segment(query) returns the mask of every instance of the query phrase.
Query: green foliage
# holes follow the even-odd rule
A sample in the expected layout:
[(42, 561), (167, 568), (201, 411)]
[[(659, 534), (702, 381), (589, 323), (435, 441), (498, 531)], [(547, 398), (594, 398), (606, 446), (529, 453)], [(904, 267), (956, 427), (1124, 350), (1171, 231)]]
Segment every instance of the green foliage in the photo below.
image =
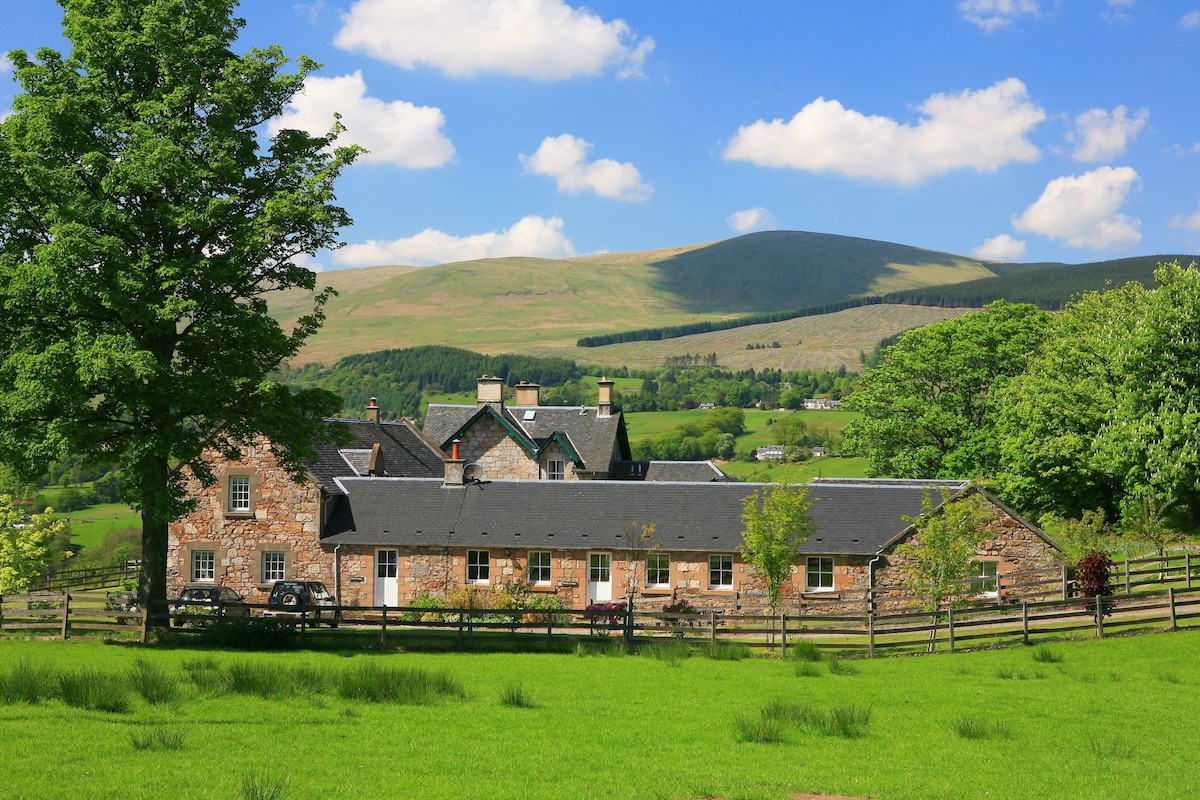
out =
[(135, 692), (151, 705), (166, 705), (175, 703), (180, 696), (179, 685), (175, 677), (162, 668), (158, 663), (146, 658), (137, 658), (128, 672), (129, 682)]
[(286, 775), (275, 775), (265, 768), (259, 771), (242, 774), (240, 800), (281, 800), (285, 798), (288, 786), (288, 779)]
[(69, 528), (66, 520), (55, 520), (50, 515), (53, 510), (47, 509), (45, 514), (35, 514), (26, 519), (20, 508), (14, 505), (11, 497), (3, 495), (0, 499), (0, 595), (19, 593), (27, 589), (35, 578), (42, 574), (48, 567), (69, 555), (61, 546), (58, 541)]
[(500, 695), (502, 705), (515, 708), (533, 708), (537, 705), (530, 693), (526, 691), (521, 683), (513, 683), (505, 686)]
[(788, 654), (790, 658), (805, 662), (820, 662), (823, 658), (823, 653), (816, 643), (807, 639), (789, 641), (788, 650)]
[(57, 671), (36, 665), (30, 661), (23, 659), (19, 661), (4, 674), (0, 674), (0, 700), (7, 704), (19, 702), (34, 705), (55, 696), (57, 685)]
[(187, 729), (181, 726), (171, 725), (152, 725), (146, 724), (139, 730), (132, 730), (129, 735), (130, 744), (135, 750), (148, 751), (177, 751), (183, 749), (187, 736)]
[(952, 731), (960, 738), (975, 740), (989, 738), (1011, 738), (1011, 728), (1003, 719), (988, 719), (975, 715), (962, 715), (954, 719), (951, 724)]
[(285, 467), (298, 476), (339, 400), (325, 391), (294, 392), (265, 378), (282, 360), (293, 357), (322, 323), (324, 292), (286, 330), (268, 314), (266, 295), (292, 287), (313, 291), (316, 277), (295, 258), (337, 244), (337, 231), (351, 220), (334, 202), (333, 182), (360, 150), (332, 147), (339, 125), (330, 119), (331, 135), (314, 137), (297, 130), (278, 130), (260, 152), (264, 121), (279, 117), (317, 64), (301, 56), (293, 69), (279, 48), (248, 48), (235, 42), (245, 22), (232, 16), (235, 0), (123, 0), (109, 3), (65, 2), (63, 31), (73, 50), (67, 55), (41, 48), (32, 61), (22, 50), (8, 54), (21, 89), (0, 128), (0, 299), (6, 308), (0, 340), (0, 458), (31, 476), (72, 455), (89, 464), (122, 462), (121, 496), (145, 515), (143, 592), (152, 600), (166, 601), (166, 524), (188, 508), (182, 487), (189, 471), (208, 483), (214, 479), (201, 457), (207, 447), (230, 454), (259, 434), (270, 436)]
[(1032, 657), (1035, 662), (1042, 663), (1060, 663), (1064, 660), (1061, 652), (1042, 645), (1035, 648), (1032, 653)]
[(791, 484), (776, 484), (758, 489), (743, 501), (742, 523), (744, 527), (739, 551), (755, 575), (765, 582), (768, 602), (773, 614), (779, 606), (783, 587), (789, 578), (801, 545), (816, 531), (816, 525), (808, 514), (812, 503), (808, 498), (808, 487)]
[(337, 675), (336, 692), (343, 698), (378, 703), (391, 703), (409, 705), (427, 705), (447, 697), (465, 697), (465, 690), (461, 682), (444, 671), (385, 667), (367, 663), (348, 669)]
[(1103, 509), (1083, 510), (1079, 519), (1064, 519), (1053, 513), (1045, 515), (1040, 519), (1040, 524), (1044, 531), (1058, 544), (1062, 547), (1068, 560), (1077, 561), (1089, 552), (1096, 550), (1109, 551), (1116, 543), (1115, 532), (1110, 524), (1106, 521)]
[(842, 676), (851, 676), (859, 674), (860, 670), (851, 662), (838, 657), (831, 657), (827, 663), (827, 667), (830, 674)]
[(996, 429), (996, 396), (1013, 377), (1020, 375), (1041, 344), (1050, 317), (1033, 306), (996, 301), (984, 310), (910, 331), (885, 352), (883, 362), (863, 376), (858, 388), (844, 402), (843, 407), (863, 414), (844, 429), (844, 451), (864, 455), (869, 459), (869, 474), (876, 476), (959, 479), (995, 475), (1001, 457)]
[(119, 676), (92, 668), (85, 668), (78, 671), (69, 671), (58, 674), (58, 694), (66, 704), (73, 707), (112, 713), (127, 713), (132, 709), (128, 683)]
[(913, 538), (896, 548), (896, 553), (909, 558), (907, 585), (916, 595), (926, 610), (933, 611), (940, 610), (947, 601), (953, 604), (961, 601), (970, 588), (963, 581), (969, 577), (970, 563), (985, 535), (985, 526), (994, 518), (989, 504), (979, 492), (952, 499), (948, 489), (942, 489), (941, 505), (935, 507), (932, 495), (926, 491), (921, 514), (914, 518), (906, 518), (916, 529)]
[(741, 409), (725, 407), (712, 410), (699, 422), (682, 424), (660, 435), (638, 442), (633, 449), (636, 458), (648, 460), (700, 460), (719, 457), (722, 452), (728, 453), (733, 444), (733, 437), (740, 435), (745, 431), (745, 414)]
[(252, 617), (226, 617), (205, 626), (198, 635), (200, 641), (206, 646), (238, 650), (259, 651), (274, 651), (291, 649), (297, 645), (299, 634), (294, 620), (283, 618)]

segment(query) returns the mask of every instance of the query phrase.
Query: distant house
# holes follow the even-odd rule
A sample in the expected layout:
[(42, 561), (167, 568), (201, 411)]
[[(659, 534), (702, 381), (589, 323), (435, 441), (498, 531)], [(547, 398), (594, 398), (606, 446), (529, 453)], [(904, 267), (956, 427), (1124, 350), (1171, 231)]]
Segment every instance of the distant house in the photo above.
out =
[(755, 449), (755, 458), (760, 461), (769, 460), (778, 460), (783, 458), (785, 449), (785, 445), (763, 445)]
[(840, 400), (835, 400), (824, 398), (807, 398), (804, 402), (804, 408), (807, 410), (837, 410), (840, 406)]
[(813, 458), (819, 457), (823, 457), (827, 455), (827, 451), (825, 447), (821, 446), (813, 446), (811, 449), (811, 454)]

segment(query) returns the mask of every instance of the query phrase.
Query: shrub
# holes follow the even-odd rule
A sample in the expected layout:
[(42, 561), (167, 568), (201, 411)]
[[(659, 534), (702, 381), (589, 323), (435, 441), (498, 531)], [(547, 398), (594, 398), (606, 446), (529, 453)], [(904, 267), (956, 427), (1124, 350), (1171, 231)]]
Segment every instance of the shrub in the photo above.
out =
[(144, 700), (152, 705), (163, 705), (173, 703), (178, 699), (179, 691), (178, 683), (159, 666), (144, 659), (136, 659), (128, 674), (129, 681), (133, 688)]
[(604, 602), (595, 602), (586, 606), (584, 616), (592, 625), (605, 624), (611, 627), (618, 627), (622, 622), (627, 609), (627, 603), (623, 601), (608, 601)]
[(500, 698), (503, 705), (518, 708), (532, 708), (536, 705), (532, 698), (524, 689), (520, 683), (507, 685), (501, 692)]
[(822, 660), (823, 654), (816, 644), (810, 640), (802, 639), (793, 643), (789, 642), (788, 649), (790, 657), (797, 660), (809, 662), (818, 662)]
[(144, 725), (140, 731), (132, 731), (129, 735), (130, 744), (136, 749), (153, 751), (157, 750), (172, 751), (182, 750), (187, 734), (186, 728), (171, 726), (154, 726)]
[[(1092, 550), (1077, 564), (1076, 573), (1081, 596), (1085, 598), (1108, 597), (1111, 593), (1111, 576), (1114, 563), (1106, 552), (1096, 550)], [(1111, 613), (1113, 603), (1110, 599), (1101, 602), (1103, 614)]]
[(198, 635), (201, 643), (214, 648), (253, 651), (271, 651), (295, 648), (299, 636), (295, 622), (290, 619), (280, 618), (246, 617), (244, 618), (227, 618), (216, 621), (202, 629)]
[[(419, 609), (440, 609), (444, 607), (444, 603), (442, 599), (425, 591), (409, 604), (408, 608)], [(420, 611), (405, 611), (402, 615), (402, 619), (407, 622), (442, 622), (444, 615)]]
[(33, 705), (54, 697), (57, 683), (56, 672), (45, 667), (36, 667), (29, 661), (22, 659), (6, 675), (0, 676), (0, 698), (7, 704), (21, 702)]
[(465, 691), (461, 683), (446, 672), (433, 672), (417, 669), (387, 668), (368, 663), (342, 672), (337, 679), (337, 693), (344, 698), (380, 703), (386, 702), (411, 705), (426, 705), (448, 696), (465, 697)]
[(686, 598), (681, 598), (662, 606), (663, 613), (682, 614), (698, 614), (699, 610)]
[[(568, 607), (564, 600), (556, 595), (544, 594), (534, 594), (524, 601), (524, 607), (528, 609), (535, 609), (549, 611), (567, 611)], [(526, 613), (521, 620), (524, 624), (546, 624), (551, 622), (561, 625), (570, 623), (570, 616), (566, 614), (556, 614)]]
[(59, 673), (58, 678), (59, 695), (65, 703), (73, 707), (113, 713), (127, 713), (131, 707), (128, 684), (119, 677), (90, 668), (85, 668), (79, 671)]

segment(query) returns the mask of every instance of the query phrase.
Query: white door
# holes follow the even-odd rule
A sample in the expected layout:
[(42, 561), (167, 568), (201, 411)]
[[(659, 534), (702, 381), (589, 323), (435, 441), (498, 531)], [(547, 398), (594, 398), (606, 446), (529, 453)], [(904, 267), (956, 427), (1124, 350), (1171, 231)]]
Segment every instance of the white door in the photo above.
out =
[(612, 600), (611, 561), (611, 553), (605, 552), (593, 552), (588, 554), (588, 571), (587, 594), (588, 602), (606, 602)]
[(398, 550), (390, 549), (381, 549), (376, 551), (376, 573), (374, 591), (374, 606), (398, 606)]

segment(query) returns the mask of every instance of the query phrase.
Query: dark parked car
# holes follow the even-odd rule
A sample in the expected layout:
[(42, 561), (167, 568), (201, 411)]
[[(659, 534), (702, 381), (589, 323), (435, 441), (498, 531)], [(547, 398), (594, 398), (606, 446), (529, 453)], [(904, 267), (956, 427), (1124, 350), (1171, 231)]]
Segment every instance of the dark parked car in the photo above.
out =
[(171, 606), (172, 623), (177, 626), (182, 626), (187, 623), (206, 624), (209, 618), (250, 617), (250, 609), (243, 597), (230, 587), (214, 585), (191, 585), (184, 588), (180, 596)]
[(337, 627), (340, 614), (336, 609), (337, 600), (321, 581), (295, 580), (281, 580), (275, 582), (269, 596), (264, 616), (304, 617), (316, 624), (326, 622), (333, 627)]

